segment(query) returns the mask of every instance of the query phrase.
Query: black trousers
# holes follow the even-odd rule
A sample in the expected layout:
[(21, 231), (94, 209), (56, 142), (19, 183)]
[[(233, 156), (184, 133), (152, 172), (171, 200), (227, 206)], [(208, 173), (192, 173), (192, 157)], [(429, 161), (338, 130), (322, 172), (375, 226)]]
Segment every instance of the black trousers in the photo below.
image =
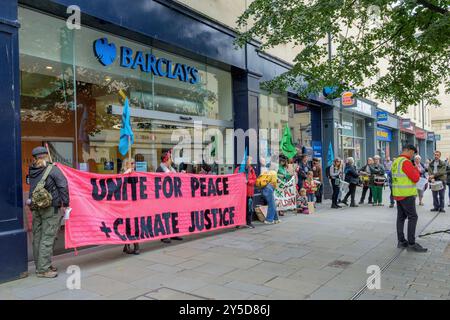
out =
[(253, 219), (253, 214), (254, 210), (253, 203), (253, 197), (247, 197), (247, 206), (246, 217), (246, 221), (247, 225), (251, 224)]
[(445, 205), (445, 185), (444, 183), (444, 187), (442, 190), (436, 191), (432, 191), (433, 199), (433, 205), (434, 209), (444, 209)]
[(351, 204), (354, 205), (355, 203), (355, 194), (357, 185), (356, 184), (350, 183), (349, 186), (349, 190), (345, 196), (343, 201), (346, 202), (347, 202), (348, 198), (351, 197)]
[(397, 230), (398, 242), (405, 242), (404, 228), (405, 220), (408, 219), (408, 223), (407, 238), (409, 244), (411, 245), (415, 243), (415, 235), (418, 217), (417, 212), (416, 214), (415, 198), (413, 195), (402, 200), (397, 200)]
[(363, 186), (362, 194), (360, 200), (360, 201), (362, 204), (365, 200), (366, 194), (369, 189), (369, 193), (368, 202), (371, 203), (372, 201), (372, 192), (369, 186)]
[(316, 199), (316, 203), (321, 203), (322, 201), (323, 189), (323, 185), (322, 183), (316, 192), (315, 195)]
[(337, 187), (335, 184), (335, 179), (331, 179), (332, 189), (333, 190), (332, 195), (332, 203), (333, 205), (337, 205), (339, 192), (340, 189), (338, 185)]

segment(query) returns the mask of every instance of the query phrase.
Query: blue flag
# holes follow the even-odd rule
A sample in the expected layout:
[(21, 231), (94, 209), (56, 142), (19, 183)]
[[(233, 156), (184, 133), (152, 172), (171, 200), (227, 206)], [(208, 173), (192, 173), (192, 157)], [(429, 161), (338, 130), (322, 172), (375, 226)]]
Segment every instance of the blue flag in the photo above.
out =
[(130, 115), (130, 111), (128, 99), (126, 97), (125, 102), (123, 109), (122, 120), (122, 126), (120, 130), (119, 152), (124, 156), (126, 155), (130, 147), (129, 142), (131, 143), (131, 146), (134, 142), (134, 135), (131, 126)]
[(327, 161), (327, 165), (330, 166), (332, 165), (334, 160), (334, 156), (333, 147), (331, 142), (330, 140), (329, 149), (328, 147)]
[(246, 146), (244, 156), (242, 161), (240, 165), (239, 173), (244, 173), (245, 171), (248, 157), (247, 154), (247, 148)]

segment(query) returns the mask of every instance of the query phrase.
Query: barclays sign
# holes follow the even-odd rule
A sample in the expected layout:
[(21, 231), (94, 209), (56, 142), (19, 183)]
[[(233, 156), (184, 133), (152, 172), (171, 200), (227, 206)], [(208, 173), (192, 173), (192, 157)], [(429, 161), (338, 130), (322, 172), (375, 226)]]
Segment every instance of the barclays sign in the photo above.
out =
[[(141, 51), (137, 51), (134, 53), (132, 49), (121, 45), (120, 50), (120, 66), (125, 68), (134, 69), (140, 69), (140, 72), (151, 73), (156, 76), (169, 78), (170, 79), (177, 79), (183, 82), (187, 82), (191, 84), (196, 84), (201, 80), (197, 68), (185, 64), (175, 63), (173, 61), (163, 58), (158, 58), (150, 53), (144, 53)], [(93, 46), (94, 53), (99, 62), (104, 66), (108, 66), (115, 62), (117, 55), (117, 49), (115, 43), (108, 43), (107, 38), (101, 38), (94, 41)]]

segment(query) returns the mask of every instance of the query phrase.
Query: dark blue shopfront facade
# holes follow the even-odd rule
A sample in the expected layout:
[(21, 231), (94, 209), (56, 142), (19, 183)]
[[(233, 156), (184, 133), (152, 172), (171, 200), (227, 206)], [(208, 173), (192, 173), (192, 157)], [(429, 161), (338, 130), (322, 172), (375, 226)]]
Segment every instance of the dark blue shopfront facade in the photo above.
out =
[[(232, 80), (234, 127), (246, 130), (250, 128), (258, 129), (259, 121), (259, 109), (260, 83), (288, 70), (290, 66), (282, 61), (260, 52), (256, 43), (248, 43), (244, 48), (236, 48), (234, 44), (235, 34), (232, 30), (215, 23), (172, 1), (146, 0), (136, 0), (132, 2), (128, 0), (52, 0), (33, 1), (29, 0), (0, 0), (0, 48), (7, 49), (0, 52), (0, 106), (2, 111), (0, 115), (0, 149), (3, 155), (8, 155), (0, 169), (0, 174), (3, 178), (0, 188), (0, 282), (11, 280), (25, 275), (27, 271), (27, 237), (23, 222), (21, 152), (20, 112), (19, 51), (18, 35), (20, 26), (18, 20), (18, 7), (23, 6), (56, 16), (64, 18), (68, 17), (67, 6), (76, 5), (81, 8), (81, 23), (87, 26), (193, 59), (231, 72)], [(322, 128), (322, 115), (325, 109), (333, 110), (324, 101), (320, 102), (312, 100), (310, 102), (312, 137), (317, 151), (322, 149), (322, 155), (326, 154), (326, 146), (333, 142), (333, 127)], [(295, 94), (289, 94), (290, 99), (295, 99)], [(241, 160), (235, 159), (236, 164)]]

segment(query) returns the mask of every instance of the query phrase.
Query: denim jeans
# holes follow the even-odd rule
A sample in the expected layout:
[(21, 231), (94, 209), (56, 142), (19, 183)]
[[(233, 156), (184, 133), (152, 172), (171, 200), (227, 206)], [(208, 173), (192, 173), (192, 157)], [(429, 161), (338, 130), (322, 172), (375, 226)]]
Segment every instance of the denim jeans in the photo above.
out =
[(308, 193), (307, 196), (308, 202), (314, 202), (315, 200), (315, 195), (313, 192), (312, 194)]
[(445, 184), (444, 187), (442, 190), (438, 191), (432, 191), (433, 199), (433, 205), (434, 209), (444, 209), (445, 203)]
[(278, 220), (278, 217), (276, 209), (274, 194), (274, 187), (270, 184), (267, 185), (267, 186), (262, 189), (262, 193), (268, 205), (268, 207), (266, 221), (271, 222), (275, 221), (273, 220)]

